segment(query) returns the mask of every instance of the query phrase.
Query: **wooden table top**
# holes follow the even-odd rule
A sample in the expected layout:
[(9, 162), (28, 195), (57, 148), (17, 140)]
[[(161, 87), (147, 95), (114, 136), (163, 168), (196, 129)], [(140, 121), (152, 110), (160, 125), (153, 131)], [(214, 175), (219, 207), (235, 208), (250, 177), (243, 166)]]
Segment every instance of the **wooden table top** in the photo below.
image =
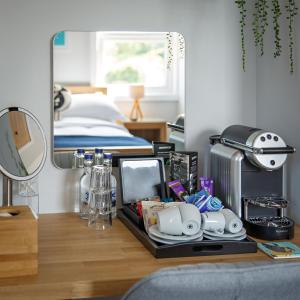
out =
[[(118, 219), (114, 220), (112, 229), (105, 232), (98, 232), (87, 227), (86, 221), (79, 219), (78, 215), (74, 213), (52, 214), (41, 215), (39, 221), (39, 272), (37, 276), (13, 278), (0, 280), (0, 299), (32, 299), (61, 299), (123, 294), (132, 285), (143, 277), (161, 268), (186, 264), (192, 264), (204, 262), (213, 263), (222, 262), (259, 261), (272, 260), (260, 251), (256, 253), (214, 256), (204, 256), (180, 258), (156, 259), (148, 251)], [(293, 242), (300, 245), (300, 229), (298, 225), (295, 229), (295, 238)]]

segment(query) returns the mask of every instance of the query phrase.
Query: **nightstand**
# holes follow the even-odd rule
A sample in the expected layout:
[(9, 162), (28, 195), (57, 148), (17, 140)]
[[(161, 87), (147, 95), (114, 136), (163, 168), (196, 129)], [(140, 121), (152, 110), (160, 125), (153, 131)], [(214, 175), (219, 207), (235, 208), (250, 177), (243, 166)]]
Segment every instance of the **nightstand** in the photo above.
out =
[(161, 120), (157, 119), (141, 119), (143, 120), (133, 121), (127, 121), (122, 124), (129, 130), (129, 132), (136, 136), (141, 137), (151, 142), (154, 141), (166, 141), (167, 139), (167, 125), (166, 121)]

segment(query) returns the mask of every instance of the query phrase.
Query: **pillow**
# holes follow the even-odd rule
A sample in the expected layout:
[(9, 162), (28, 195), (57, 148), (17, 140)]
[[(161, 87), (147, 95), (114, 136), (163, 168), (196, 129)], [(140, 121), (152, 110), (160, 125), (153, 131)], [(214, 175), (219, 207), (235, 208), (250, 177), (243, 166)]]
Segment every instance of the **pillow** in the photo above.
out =
[(62, 112), (62, 117), (83, 117), (92, 118), (110, 121), (115, 122), (113, 121), (120, 120), (125, 120), (126, 118), (119, 109), (109, 97), (100, 93), (95, 93), (93, 94), (72, 94), (72, 102), (69, 108)]

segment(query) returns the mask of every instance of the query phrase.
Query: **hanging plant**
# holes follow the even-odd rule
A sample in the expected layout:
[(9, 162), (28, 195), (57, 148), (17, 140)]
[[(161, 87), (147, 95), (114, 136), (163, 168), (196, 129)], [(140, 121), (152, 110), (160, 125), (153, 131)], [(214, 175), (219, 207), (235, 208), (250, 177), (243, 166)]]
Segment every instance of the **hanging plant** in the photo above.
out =
[(179, 59), (184, 58), (185, 52), (185, 43), (184, 38), (182, 34), (178, 33), (167, 32), (166, 34), (167, 44), (168, 53), (167, 62), (167, 68), (169, 71), (172, 67), (174, 54), (174, 48), (173, 50), (174, 45), (174, 38), (177, 38), (177, 43), (175, 43), (177, 45), (178, 57)]
[(168, 53), (167, 64), (167, 69), (170, 70), (173, 62), (173, 34), (171, 32), (167, 32), (166, 34), (167, 44)]
[(286, 20), (287, 19), (288, 20), (289, 36), (289, 55), (290, 71), (291, 75), (294, 71), (294, 46), (294, 39), (293, 41), (294, 35), (294, 19), (298, 12), (298, 8), (296, 5), (296, 4), (295, 0), (287, 0), (286, 6), (285, 6), (287, 14)]
[(260, 0), (256, 0), (254, 5), (255, 9), (253, 15), (254, 19), (252, 24), (253, 28), (252, 30), (253, 30), (255, 45), (257, 48), (258, 46), (261, 38), (260, 31), (260, 26), (259, 9), (259, 4)]
[(246, 58), (245, 39), (245, 33), (246, 17), (246, 13), (247, 11), (245, 6), (246, 4), (246, 0), (235, 0), (235, 2), (237, 5), (240, 11), (240, 22), (241, 40), (242, 58), (242, 66), (244, 73), (246, 69)]
[(275, 50), (273, 56), (274, 54), (274, 58), (280, 57), (282, 50), (280, 35), (280, 30), (279, 19), (282, 14), (281, 12), (280, 5), (278, 0), (272, 0), (272, 8), (273, 18), (272, 16), (273, 22), (274, 38)]
[(178, 46), (179, 58), (184, 58), (185, 52), (185, 41), (183, 35), (179, 33), (177, 33), (178, 35)]
[[(282, 47), (280, 35), (280, 18), (282, 14), (280, 4), (280, 0), (255, 0), (254, 5), (254, 9), (252, 25), (252, 29), (254, 36), (254, 41), (255, 45), (259, 50), (261, 57), (264, 53), (264, 36), (268, 26), (268, 11), (269, 7), (268, 2), (271, 1), (272, 5), (272, 19), (274, 34), (274, 45), (275, 47), (273, 55), (275, 59), (280, 56), (282, 52)], [(285, 13), (287, 14), (286, 18), (288, 22), (289, 34), (288, 44), (289, 50), (289, 61), (290, 73), (294, 73), (294, 27), (295, 17), (298, 13), (298, 8), (296, 4), (297, 0), (286, 0), (285, 9), (286, 7)], [(245, 34), (246, 16), (246, 8), (245, 8), (247, 0), (235, 0), (240, 12), (241, 41), (242, 57), (242, 62), (243, 70), (245, 71), (246, 54), (245, 43), (245, 39), (244, 32)], [(253, 0), (249, 0), (250, 2)]]
[(260, 48), (260, 55), (263, 56), (264, 52), (264, 37), (268, 23), (268, 4), (267, 0), (258, 0), (256, 4), (257, 4), (257, 13), (259, 33), (258, 43)]

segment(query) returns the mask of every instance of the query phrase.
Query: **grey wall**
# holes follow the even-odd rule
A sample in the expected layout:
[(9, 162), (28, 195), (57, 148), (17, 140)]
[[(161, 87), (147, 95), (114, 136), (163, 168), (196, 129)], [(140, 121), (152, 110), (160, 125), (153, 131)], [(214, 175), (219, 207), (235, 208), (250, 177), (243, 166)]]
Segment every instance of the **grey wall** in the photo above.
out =
[(53, 52), (55, 58), (53, 61), (53, 76), (54, 82), (64, 83), (79, 84), (89, 84), (91, 76), (90, 63), (91, 58), (90, 57), (90, 47), (91, 45), (90, 34), (83, 32), (68, 32), (66, 35), (66, 47), (54, 47)]
[[(283, 53), (280, 58), (274, 60), (272, 55), (273, 47), (273, 37), (269, 31), (267, 34), (265, 43), (266, 47), (266, 56), (257, 58), (257, 126), (274, 131), (283, 137), (289, 145), (295, 146), (298, 152), (289, 157), (288, 170), (288, 178), (287, 185), (288, 199), (292, 201), (290, 212), (293, 218), (299, 223), (300, 221), (300, 200), (299, 202), (300, 188), (299, 182), (300, 174), (300, 30), (300, 18), (298, 15), (295, 25), (297, 35), (295, 37), (296, 42), (295, 47), (295, 71), (292, 76), (289, 72), (289, 56), (287, 44), (288, 30), (284, 18), (281, 25), (282, 31), (282, 35)], [(300, 1), (297, 0), (298, 7), (300, 7)], [(285, 1), (281, 1), (282, 7)]]
[(233, 1), (225, 0), (151, 0), (122, 0), (89, 0), (85, 1), (75, 0), (0, 0), (0, 36), (2, 41), (0, 51), (0, 73), (1, 85), (0, 108), (15, 105), (21, 106), (33, 112), (41, 122), (46, 133), (48, 144), (48, 157), (44, 169), (40, 175), (40, 212), (57, 212), (73, 210), (75, 201), (75, 180), (80, 176), (76, 172), (56, 169), (51, 160), (51, 38), (57, 32), (62, 30), (87, 31), (105, 30), (114, 31), (122, 30), (167, 31), (177, 31), (184, 35), (186, 42), (186, 142), (187, 149), (199, 151), (202, 166), (204, 149), (208, 142), (209, 133), (219, 131), (229, 124), (242, 123), (256, 125), (256, 73), (254, 52), (250, 53), (248, 60), (248, 71), (244, 74), (240, 68), (239, 14)]
[[(200, 1), (200, 8), (191, 14), (199, 16), (192, 20), (192, 27), (196, 29), (193, 33), (191, 46), (187, 55), (187, 62), (186, 85), (187, 143), (187, 148), (199, 151), (201, 162), (200, 171), (203, 164), (203, 158), (205, 149), (204, 145), (207, 145), (209, 136), (218, 133), (228, 126), (234, 124), (243, 124), (251, 126), (256, 125), (256, 62), (255, 53), (249, 37), (252, 33), (250, 29), (246, 30), (247, 66), (247, 72), (241, 71), (240, 50), (240, 40), (239, 13), (233, 1), (223, 0), (225, 1)], [(251, 13), (252, 6), (247, 9)]]

